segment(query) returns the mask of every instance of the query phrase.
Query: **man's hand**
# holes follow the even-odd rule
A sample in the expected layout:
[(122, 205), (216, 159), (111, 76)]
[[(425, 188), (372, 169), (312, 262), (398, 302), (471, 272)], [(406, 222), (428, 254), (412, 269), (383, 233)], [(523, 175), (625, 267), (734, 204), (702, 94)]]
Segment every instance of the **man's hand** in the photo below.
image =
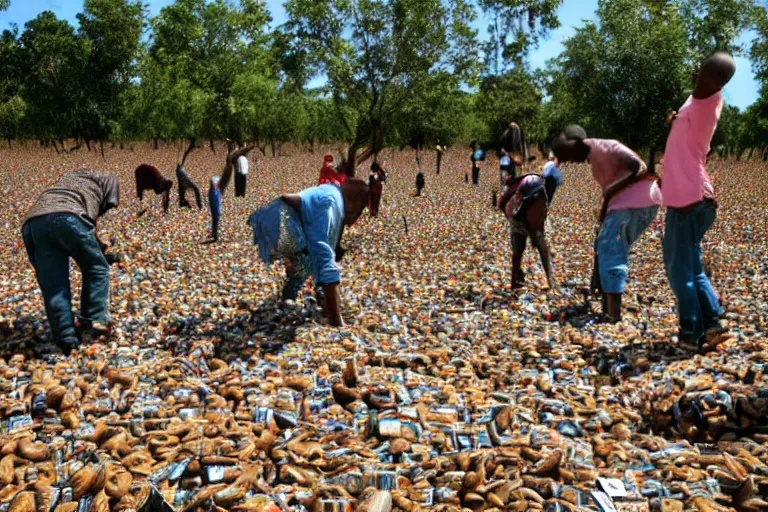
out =
[(674, 111), (669, 112), (669, 113), (666, 118), (666, 122), (667, 126), (671, 128), (672, 124), (676, 118), (677, 116), (677, 111), (672, 110)]

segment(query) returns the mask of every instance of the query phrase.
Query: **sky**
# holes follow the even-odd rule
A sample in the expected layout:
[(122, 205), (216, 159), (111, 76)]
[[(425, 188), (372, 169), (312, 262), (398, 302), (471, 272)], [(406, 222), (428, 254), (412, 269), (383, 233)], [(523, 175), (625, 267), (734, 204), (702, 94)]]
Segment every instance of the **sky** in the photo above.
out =
[[(563, 49), (562, 42), (574, 34), (575, 30), (583, 24), (585, 20), (594, 20), (598, 0), (564, 0), (557, 13), (562, 27), (553, 31), (547, 40), (541, 42), (539, 47), (530, 54), (530, 62), (533, 68), (543, 67), (549, 59), (557, 56)], [(0, 12), (0, 29), (5, 29), (12, 23), (18, 24), (21, 31), (26, 22), (46, 10), (51, 10), (58, 16), (76, 24), (76, 14), (82, 10), (83, 0), (11, 0), (10, 8), (5, 12)], [(743, 109), (755, 102), (759, 94), (759, 88), (748, 60), (742, 57), (736, 57), (737, 70), (733, 79), (726, 87), (724, 92), (727, 103)], [(273, 19), (273, 25), (277, 26), (285, 21), (285, 14), (282, 0), (265, 0)], [(156, 15), (162, 8), (174, 0), (144, 0), (149, 6), (150, 15)], [(484, 32), (487, 23), (478, 19), (477, 28)], [(752, 36), (748, 33), (743, 36), (745, 43)]]

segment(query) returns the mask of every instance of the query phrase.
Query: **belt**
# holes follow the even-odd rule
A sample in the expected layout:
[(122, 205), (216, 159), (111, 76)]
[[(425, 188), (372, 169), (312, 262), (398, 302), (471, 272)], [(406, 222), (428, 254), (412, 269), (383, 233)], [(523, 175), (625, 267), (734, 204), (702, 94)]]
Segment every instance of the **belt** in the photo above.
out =
[(683, 207), (669, 207), (667, 208), (681, 214), (690, 213), (694, 211), (703, 204), (716, 209), (718, 205), (715, 199), (710, 198), (706, 198), (702, 200)]

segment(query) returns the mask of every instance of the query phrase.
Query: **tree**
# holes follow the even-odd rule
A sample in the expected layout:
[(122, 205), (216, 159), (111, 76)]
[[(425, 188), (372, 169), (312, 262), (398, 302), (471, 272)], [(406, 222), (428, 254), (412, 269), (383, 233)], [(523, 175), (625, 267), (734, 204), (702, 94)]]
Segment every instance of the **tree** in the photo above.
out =
[(532, 48), (537, 47), (540, 39), (546, 36), (549, 31), (558, 28), (560, 24), (556, 14), (557, 8), (562, 4), (562, 0), (480, 0), (480, 6), (491, 18), (491, 22), (488, 28), (489, 40), (485, 46), (486, 59), (488, 70), (495, 74), (502, 74), (509, 69), (510, 65), (517, 67), (521, 66)]
[(542, 95), (539, 88), (530, 75), (521, 69), (501, 75), (490, 75), (483, 78), (479, 89), (477, 99), (477, 110), (480, 117), (489, 127), (489, 134), (492, 141), (497, 142), (511, 121), (518, 123), (527, 134), (527, 128), (538, 115), (542, 100)]
[(473, 42), (476, 34), (468, 25), (470, 20), (465, 0), (352, 0), (288, 0), (286, 4), (289, 20), (284, 29), (292, 37), (295, 53), (306, 58), (312, 76), (326, 76), (340, 124), (344, 127), (349, 148), (348, 154), (349, 172), (353, 175), (358, 150), (368, 145), (362, 160), (382, 149), (386, 130), (385, 120), (396, 118), (403, 114), (409, 93), (432, 72), (448, 69), (458, 71), (471, 69), (473, 54), (467, 50), (476, 47)]
[[(667, 130), (664, 120), (667, 112), (678, 107), (683, 101), (685, 88), (690, 85), (690, 79), (686, 25), (675, 2), (660, 0), (600, 0), (597, 12), (599, 23), (588, 23), (564, 43), (565, 51), (553, 65), (553, 83), (550, 91), (552, 107), (546, 109), (557, 123), (583, 122), (590, 136), (617, 138), (633, 148), (649, 148), (651, 155), (665, 143)], [(565, 105), (573, 105), (573, 121), (564, 121), (563, 110), (557, 111), (555, 107), (561, 102)]]
[(122, 120), (125, 106), (122, 102), (126, 90), (135, 74), (135, 64), (138, 53), (144, 22), (144, 13), (140, 2), (132, 0), (86, 0), (83, 13), (76, 15), (80, 26), (78, 34), (87, 44), (88, 54), (81, 78), (83, 90), (89, 91), (82, 98), (82, 104), (78, 106), (77, 118), (81, 129), (79, 134), (87, 138), (104, 140), (112, 136)]
[(5, 10), (9, 7), (10, 3), (10, 0), (0, 0), (0, 11), (4, 11)]
[(717, 51), (725, 51), (732, 54), (741, 52), (743, 48), (736, 44), (737, 37), (751, 24), (754, 14), (755, 4), (754, 0), (681, 0), (681, 14), (687, 25), (690, 49), (694, 52), (694, 59), (701, 59)]
[(85, 41), (76, 37), (73, 27), (66, 20), (59, 20), (53, 12), (45, 11), (25, 25), (25, 29), (20, 39), (22, 68), (25, 79), (22, 90), (22, 98), (26, 104), (29, 123), (37, 136), (43, 140), (55, 140), (76, 135), (81, 121), (79, 106), (83, 104), (83, 92), (80, 81), (72, 77), (81, 77), (86, 64), (87, 48)]

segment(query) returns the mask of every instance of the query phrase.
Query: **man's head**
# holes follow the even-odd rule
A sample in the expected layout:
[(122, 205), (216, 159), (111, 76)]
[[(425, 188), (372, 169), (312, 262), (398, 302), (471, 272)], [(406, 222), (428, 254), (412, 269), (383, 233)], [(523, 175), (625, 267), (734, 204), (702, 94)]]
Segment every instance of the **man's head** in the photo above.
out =
[(571, 125), (553, 139), (551, 145), (552, 152), (560, 162), (584, 162), (588, 157), (591, 148), (583, 141), (588, 137), (585, 131), (581, 126), (575, 125)]
[(345, 212), (344, 224), (350, 226), (354, 224), (361, 215), (368, 203), (369, 195), (369, 187), (364, 181), (357, 179), (347, 179), (341, 187), (344, 200)]
[(735, 73), (736, 68), (734, 59), (728, 54), (724, 52), (716, 52), (698, 65), (695, 74), (697, 82), (704, 80), (711, 81), (713, 85), (721, 88), (728, 83)]
[(699, 64), (693, 74), (693, 78), (695, 84), (694, 97), (699, 98), (706, 98), (720, 91), (731, 79), (735, 73), (736, 67), (734, 59), (728, 54), (724, 52), (716, 52)]
[(218, 176), (212, 176), (210, 180), (210, 184), (211, 188), (216, 189), (219, 187), (220, 179), (220, 177)]

